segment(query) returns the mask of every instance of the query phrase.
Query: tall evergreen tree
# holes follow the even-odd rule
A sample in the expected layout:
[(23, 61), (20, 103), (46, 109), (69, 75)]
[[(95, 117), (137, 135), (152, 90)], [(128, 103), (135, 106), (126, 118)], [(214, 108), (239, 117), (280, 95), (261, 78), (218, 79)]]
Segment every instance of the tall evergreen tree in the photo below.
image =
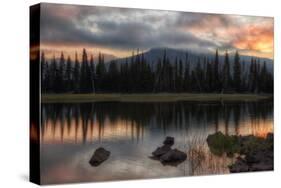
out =
[(214, 90), (215, 91), (219, 91), (221, 88), (220, 82), (219, 67), (219, 60), (218, 49), (216, 49), (214, 63), (213, 68), (212, 79), (213, 77), (212, 82), (212, 87)]
[(55, 58), (55, 55), (52, 60), (51, 67), (52, 77), (51, 75), (52, 80), (51, 82), (53, 90), (52, 88), (52, 92), (57, 93), (59, 93), (61, 89), (60, 87), (61, 85), (60, 86), (61, 79), (60, 72), (58, 67), (57, 62)]
[(178, 84), (178, 90), (176, 91), (180, 92), (183, 92), (184, 88), (183, 86), (184, 78), (183, 74), (184, 72), (183, 63), (181, 59), (180, 58), (179, 65), (178, 76), (179, 78), (177, 82)]
[(65, 92), (65, 85), (64, 81), (65, 79), (64, 75), (65, 71), (65, 60), (63, 52), (61, 52), (61, 56), (59, 62), (59, 67), (57, 76), (58, 78), (57, 77), (58, 81), (57, 79), (58, 83), (57, 83), (58, 85), (58, 92)]
[(65, 83), (66, 91), (68, 92), (72, 92), (73, 90), (73, 74), (72, 65), (71, 61), (70, 56), (68, 56), (67, 61), (65, 73), (65, 80), (66, 78)]
[(80, 82), (80, 64), (79, 62), (77, 53), (75, 53), (75, 60), (73, 74), (73, 84), (74, 92), (77, 93), (79, 92), (80, 88), (79, 86)]
[(228, 90), (230, 89), (231, 78), (230, 71), (229, 58), (228, 53), (226, 50), (224, 64), (222, 74), (222, 90), (221, 92), (223, 93)]
[(94, 59), (93, 55), (91, 55), (90, 62), (90, 75), (91, 79), (92, 87), (93, 92), (97, 91), (95, 89), (95, 68)]
[(240, 92), (241, 90), (241, 69), (240, 58), (237, 50), (234, 57), (233, 75), (233, 81), (236, 92)]
[(190, 83), (190, 62), (188, 57), (188, 53), (186, 53), (185, 56), (185, 67), (184, 74), (183, 83), (183, 87), (185, 92), (190, 92), (190, 87), (191, 89), (190, 85), (191, 81)]
[(251, 60), (251, 64), (249, 70), (248, 89), (249, 87), (250, 92), (252, 92), (256, 93), (257, 91), (257, 74), (256, 61), (253, 57)]
[(90, 66), (89, 65), (88, 60), (87, 53), (85, 49), (83, 49), (82, 58), (82, 62), (80, 75), (81, 79), (80, 80), (80, 92), (83, 93), (92, 93), (93, 91), (91, 76)]
[(47, 88), (46, 85), (47, 87), (46, 80), (46, 76), (48, 68), (46, 62), (44, 52), (43, 53), (42, 51), (40, 60), (41, 70), (41, 88), (43, 92), (46, 92)]
[(107, 74), (107, 87), (109, 92), (119, 92), (119, 81), (118, 74), (119, 76), (118, 68), (116, 63), (117, 62), (113, 60), (113, 61), (110, 62)]
[(210, 92), (213, 91), (212, 85), (213, 87), (213, 80), (212, 67), (211, 62), (210, 64), (209, 60), (207, 60), (206, 73), (205, 80), (205, 84), (206, 92)]
[(195, 75), (195, 81), (196, 81), (195, 83), (198, 89), (198, 90), (200, 93), (204, 91), (203, 85), (204, 81), (204, 71), (203, 71), (201, 63), (200, 58), (198, 58), (198, 61), (196, 65), (195, 72), (194, 77)]
[(105, 67), (103, 55), (100, 53), (99, 52), (98, 59), (98, 63), (96, 67), (96, 91), (98, 92), (102, 92), (104, 89), (105, 84), (104, 82), (106, 74), (106, 67)]

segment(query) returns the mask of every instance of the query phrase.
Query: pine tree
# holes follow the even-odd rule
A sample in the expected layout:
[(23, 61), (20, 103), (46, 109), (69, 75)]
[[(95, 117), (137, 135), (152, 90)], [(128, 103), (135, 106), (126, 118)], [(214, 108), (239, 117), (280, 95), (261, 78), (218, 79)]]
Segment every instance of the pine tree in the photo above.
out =
[(224, 64), (222, 74), (222, 90), (221, 92), (223, 93), (229, 89), (230, 89), (231, 78), (230, 71), (229, 58), (228, 53), (226, 50)]
[(190, 63), (188, 57), (188, 53), (186, 53), (185, 56), (185, 67), (184, 74), (183, 83), (183, 87), (185, 92), (190, 92), (190, 87), (191, 89), (190, 85), (191, 81), (190, 83)]
[(65, 70), (65, 60), (63, 52), (61, 52), (61, 56), (59, 62), (59, 67), (57, 76), (58, 78), (57, 77), (58, 81), (57, 79), (58, 83), (57, 83), (58, 85), (58, 89), (57, 87), (59, 93), (65, 92), (65, 85), (64, 80), (65, 80), (64, 76)]
[(50, 93), (55, 93), (55, 86), (56, 82), (55, 82), (57, 67), (55, 57), (53, 56), (50, 67)]
[(108, 82), (107, 87), (109, 92), (119, 92), (119, 89), (118, 70), (116, 62), (114, 60), (110, 62), (107, 75), (107, 84)]
[(157, 62), (155, 74), (154, 86), (153, 87), (153, 92), (160, 92), (161, 90), (161, 85), (162, 81), (161, 83), (162, 74), (163, 70), (162, 69), (161, 59), (159, 58)]
[(53, 89), (52, 89), (54, 93), (59, 93), (61, 88), (59, 87), (61, 86), (60, 83), (61, 81), (60, 72), (54, 55), (51, 66), (51, 70), (52, 74), (51, 73), (52, 80), (51, 84)]
[(73, 78), (71, 77), (73, 77), (72, 73), (73, 75), (72, 70), (72, 65), (71, 61), (70, 56), (68, 56), (67, 61), (65, 73), (65, 77), (66, 81), (65, 80), (66, 85), (65, 83), (66, 91), (68, 92), (72, 92), (73, 90)]
[(42, 52), (40, 60), (42, 61), (40, 61), (41, 69), (41, 88), (42, 92), (46, 92), (46, 78), (47, 70), (44, 52)]
[(90, 67), (88, 61), (87, 53), (85, 49), (83, 49), (82, 58), (82, 62), (80, 76), (81, 74), (80, 85), (80, 92), (83, 93), (91, 93), (93, 92), (93, 88), (91, 76), (91, 72)]
[(184, 83), (183, 79), (184, 81), (183, 73), (184, 69), (183, 71), (183, 63), (181, 59), (180, 58), (179, 64), (178, 77), (179, 75), (178, 86), (178, 92), (183, 92), (184, 87), (183, 89), (183, 81)]
[(90, 75), (92, 86), (92, 91), (95, 92), (96, 91), (95, 88), (95, 67), (93, 55), (91, 55), (90, 62)]
[(208, 59), (207, 61), (206, 74), (205, 79), (206, 77), (205, 82), (206, 93), (207, 92), (211, 92), (213, 88), (212, 87), (213, 81), (212, 66), (210, 62), (209, 61)]
[(212, 87), (214, 90), (215, 91), (219, 91), (221, 87), (220, 82), (219, 67), (219, 60), (218, 49), (216, 49), (215, 57), (214, 61), (212, 79), (213, 77), (212, 82)]
[(99, 53), (98, 58), (98, 63), (96, 67), (96, 91), (98, 92), (102, 92), (104, 89), (105, 84), (104, 81), (106, 74), (106, 68), (104, 63), (104, 59), (101, 53)]
[(251, 64), (249, 70), (249, 76), (248, 83), (250, 92), (256, 93), (257, 91), (257, 71), (256, 60), (252, 58), (251, 60)]
[(172, 72), (172, 79), (173, 85), (172, 92), (177, 92), (179, 88), (178, 83), (179, 83), (179, 79), (178, 68), (179, 70), (178, 65), (178, 60), (176, 56), (175, 60), (175, 64)]
[(195, 82), (195, 84), (198, 89), (197, 91), (201, 92), (199, 93), (203, 92), (204, 88), (203, 87), (204, 73), (201, 65), (200, 58), (198, 58), (198, 62), (197, 62), (194, 74)]
[(80, 82), (80, 62), (79, 64), (77, 53), (75, 53), (75, 61), (73, 73), (73, 89), (75, 93), (78, 93), (80, 88), (79, 86)]
[(267, 76), (268, 76), (266, 64), (264, 61), (263, 65), (260, 75), (260, 79), (261, 79), (260, 83), (260, 87), (262, 92), (267, 92)]
[(45, 93), (49, 93), (50, 91), (51, 86), (50, 83), (51, 78), (50, 77), (50, 64), (46, 61), (45, 62), (44, 70), (45, 69), (44, 73), (45, 71), (44, 83), (43, 81), (44, 85), (44, 91)]
[(233, 79), (234, 85), (236, 92), (240, 92), (241, 90), (241, 69), (240, 58), (237, 50), (234, 57), (233, 75)]

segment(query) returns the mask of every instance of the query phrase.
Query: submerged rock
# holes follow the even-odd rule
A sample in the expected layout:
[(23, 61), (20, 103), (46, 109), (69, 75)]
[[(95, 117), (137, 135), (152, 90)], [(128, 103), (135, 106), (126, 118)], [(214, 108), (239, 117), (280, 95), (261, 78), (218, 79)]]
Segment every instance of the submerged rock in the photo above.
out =
[(158, 158), (165, 154), (171, 150), (171, 147), (167, 145), (162, 145), (164, 146), (159, 147), (154, 151), (152, 153), (153, 156)]
[(183, 152), (177, 149), (172, 149), (174, 150), (171, 150), (166, 153), (160, 157), (160, 161), (164, 163), (175, 162), (181, 162), (185, 161), (187, 157), (186, 153)]
[(167, 145), (172, 146), (174, 143), (174, 137), (167, 136), (163, 143), (165, 145)]
[(273, 163), (267, 163), (262, 162), (254, 164), (250, 167), (250, 171), (268, 171), (273, 170)]
[(268, 133), (266, 138), (268, 142), (269, 142), (273, 143), (274, 137), (273, 133)]
[(186, 153), (183, 152), (177, 149), (172, 149), (171, 147), (174, 143), (174, 138), (172, 137), (166, 137), (166, 138), (163, 143), (164, 145), (160, 147), (159, 147), (154, 151), (152, 153), (153, 157), (151, 157), (152, 159), (159, 160), (163, 165), (167, 165), (176, 166), (182, 162), (186, 160), (187, 156)]
[(231, 173), (247, 172), (249, 171), (249, 167), (246, 161), (240, 157), (238, 157), (236, 162), (235, 163), (235, 164), (229, 166), (229, 169)]
[(98, 166), (103, 162), (108, 159), (110, 155), (110, 151), (108, 151), (105, 149), (101, 147), (97, 149), (96, 149), (94, 153), (89, 162), (92, 166)]

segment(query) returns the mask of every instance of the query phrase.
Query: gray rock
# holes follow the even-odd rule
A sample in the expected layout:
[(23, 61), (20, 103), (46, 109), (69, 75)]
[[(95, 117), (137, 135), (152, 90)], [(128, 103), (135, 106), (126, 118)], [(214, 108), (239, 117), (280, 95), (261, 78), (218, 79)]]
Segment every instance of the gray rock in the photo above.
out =
[(167, 145), (172, 146), (174, 143), (174, 137), (167, 136), (163, 143), (165, 145)]
[(164, 145), (160, 147), (159, 147), (154, 151), (152, 153), (153, 156), (158, 158), (165, 154), (171, 150), (171, 147), (168, 145)]
[(268, 133), (266, 139), (268, 140), (266, 141), (273, 142), (274, 137), (273, 133)]
[(92, 166), (98, 166), (103, 162), (108, 159), (110, 155), (110, 151), (105, 150), (105, 149), (101, 147), (97, 149), (96, 149), (94, 153), (89, 162)]
[(260, 162), (262, 163), (257, 163), (252, 165), (250, 169), (252, 171), (264, 171), (273, 170), (273, 163), (266, 163)]
[(151, 159), (158, 160), (164, 165), (167, 165), (176, 166), (182, 162), (186, 160), (187, 156), (186, 153), (183, 152), (176, 149), (171, 149), (171, 147), (174, 143), (174, 138), (169, 136), (166, 138), (163, 143), (164, 145), (160, 147), (159, 147), (154, 151), (152, 153), (153, 157), (150, 157)]
[(165, 154), (160, 157), (160, 161), (165, 163), (176, 162), (181, 162), (185, 161), (187, 157), (186, 153), (183, 152), (176, 149), (172, 149), (174, 150), (171, 150)]
[(247, 172), (249, 172), (249, 167), (246, 161), (243, 159), (239, 157), (238, 157), (236, 162), (233, 165), (229, 166), (229, 169), (231, 173)]

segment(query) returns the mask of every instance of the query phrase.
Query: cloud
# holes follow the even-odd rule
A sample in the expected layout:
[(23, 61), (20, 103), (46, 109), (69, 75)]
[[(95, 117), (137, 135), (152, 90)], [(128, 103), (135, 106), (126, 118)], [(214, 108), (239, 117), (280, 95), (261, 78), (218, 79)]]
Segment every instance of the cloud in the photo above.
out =
[(188, 46), (193, 45), (214, 46), (213, 42), (201, 39), (188, 32), (183, 32), (174, 27), (166, 27), (165, 21), (163, 24), (163, 15), (174, 14), (173, 12), (162, 11), (162, 14), (157, 11), (134, 10), (126, 9), (115, 9), (103, 7), (98, 7), (88, 8), (82, 7), (80, 11), (74, 8), (65, 8), (73, 6), (53, 5), (45, 4), (42, 9), (41, 26), (41, 41), (48, 43), (91, 44), (115, 48), (126, 49), (139, 48), (143, 49), (160, 46)]
[[(246, 29), (256, 24), (265, 23), (257, 31), (264, 29), (274, 32), (269, 23), (273, 21), (269, 18), (211, 14), (192, 13), (164, 11), (103, 7), (82, 6), (49, 4), (42, 4), (41, 15), (41, 42), (44, 44), (63, 45), (95, 46), (96, 47), (121, 50), (126, 51), (138, 48), (144, 50), (155, 47), (191, 48), (199, 51), (220, 48), (238, 49), (259, 50), (263, 52), (262, 45), (274, 37), (271, 35), (267, 35), (262, 32), (250, 32)], [(260, 40), (260, 44), (254, 44), (253, 40), (258, 40), (261, 35), (265, 40)], [(273, 46), (268, 45), (267, 48), (273, 48)], [(251, 38), (252, 35), (256, 37)]]
[(266, 52), (270, 52), (273, 48), (273, 28), (266, 28), (259, 26), (252, 26), (248, 27), (245, 27), (241, 29), (245, 31), (242, 33), (247, 33), (247, 35), (237, 35), (237, 36), (233, 41), (233, 45), (237, 47), (237, 48), (253, 50), (262, 52), (262, 51)]

